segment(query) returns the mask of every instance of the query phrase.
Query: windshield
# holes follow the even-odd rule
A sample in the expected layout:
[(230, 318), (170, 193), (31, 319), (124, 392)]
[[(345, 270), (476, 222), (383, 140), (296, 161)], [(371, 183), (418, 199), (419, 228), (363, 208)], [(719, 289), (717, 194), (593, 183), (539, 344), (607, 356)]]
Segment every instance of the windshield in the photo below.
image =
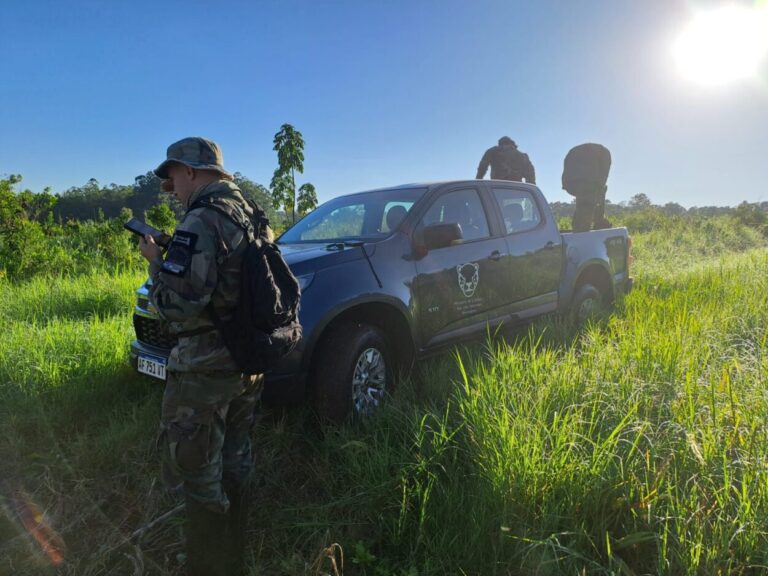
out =
[(425, 192), (427, 188), (398, 188), (350, 195), (336, 198), (325, 203), (310, 213), (283, 234), (277, 241), (282, 244), (295, 243), (325, 243), (351, 241), (375, 241), (385, 238), (395, 231), (414, 204)]

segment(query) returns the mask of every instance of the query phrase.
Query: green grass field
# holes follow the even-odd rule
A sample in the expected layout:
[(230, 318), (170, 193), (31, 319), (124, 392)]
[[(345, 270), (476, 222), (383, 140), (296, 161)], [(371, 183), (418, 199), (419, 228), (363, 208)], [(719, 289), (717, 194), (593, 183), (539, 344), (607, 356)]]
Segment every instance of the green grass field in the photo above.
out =
[[(305, 409), (266, 413), (256, 432), (259, 484), (249, 534), (252, 574), (335, 574), (329, 555), (333, 553), (347, 575), (538, 574), (759, 574), (768, 570), (768, 394), (765, 375), (768, 359), (768, 256), (763, 238), (749, 229), (715, 221), (689, 225), (684, 223), (634, 235), (636, 289), (612, 313), (579, 331), (555, 319), (539, 322), (523, 334), (464, 347), (422, 363), (402, 378), (396, 395), (375, 419), (336, 427), (318, 426)], [(154, 443), (162, 386), (134, 374), (128, 362), (133, 291), (143, 280), (143, 272), (33, 279), (23, 284), (0, 284), (0, 574), (179, 574), (180, 520), (175, 517), (147, 533), (137, 547), (130, 539), (132, 532), (177, 504), (159, 488)]]

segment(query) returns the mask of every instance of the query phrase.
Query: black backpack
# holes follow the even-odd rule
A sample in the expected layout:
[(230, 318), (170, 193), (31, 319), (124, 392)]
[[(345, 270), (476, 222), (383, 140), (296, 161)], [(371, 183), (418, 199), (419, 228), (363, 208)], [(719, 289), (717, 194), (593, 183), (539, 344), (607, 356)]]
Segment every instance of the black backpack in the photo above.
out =
[(611, 155), (609, 150), (601, 144), (587, 143), (572, 147), (564, 158), (564, 167), (562, 177), (562, 184), (565, 190), (572, 196), (577, 196), (581, 191), (580, 185), (584, 185), (600, 187), (605, 186), (609, 174), (611, 163)]
[(280, 253), (279, 247), (266, 237), (266, 229), (269, 223), (264, 213), (256, 204), (249, 202), (255, 213), (251, 220), (241, 212), (228, 209), (225, 203), (217, 203), (215, 199), (206, 197), (199, 200), (190, 208), (205, 207), (213, 209), (226, 216), (244, 230), (248, 245), (242, 256), (239, 302), (228, 319), (224, 319), (213, 313), (214, 322), (235, 362), (243, 373), (250, 374), (264, 373), (274, 367), (278, 361), (292, 351), (302, 336), (302, 328), (298, 320), (301, 287)]

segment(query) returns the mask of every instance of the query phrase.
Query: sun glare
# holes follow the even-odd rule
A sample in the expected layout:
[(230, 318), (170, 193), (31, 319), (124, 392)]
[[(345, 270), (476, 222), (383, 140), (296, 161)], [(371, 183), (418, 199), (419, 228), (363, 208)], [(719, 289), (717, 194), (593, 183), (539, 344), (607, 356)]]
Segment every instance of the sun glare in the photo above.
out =
[(710, 11), (698, 13), (681, 34), (674, 45), (674, 56), (681, 73), (691, 80), (704, 85), (721, 85), (757, 76), (768, 52), (768, 9), (727, 5)]

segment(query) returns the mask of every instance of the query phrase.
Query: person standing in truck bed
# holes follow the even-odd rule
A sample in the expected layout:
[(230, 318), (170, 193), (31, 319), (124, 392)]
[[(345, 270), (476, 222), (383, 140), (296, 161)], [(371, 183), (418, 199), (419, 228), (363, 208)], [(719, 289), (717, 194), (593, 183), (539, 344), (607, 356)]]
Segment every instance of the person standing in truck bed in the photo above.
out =
[(562, 188), (575, 198), (576, 205), (572, 223), (573, 232), (587, 231), (593, 228), (598, 229), (610, 228), (611, 224), (605, 217), (605, 199), (607, 188), (606, 184), (611, 164), (611, 155), (608, 149), (600, 144), (592, 143), (585, 143), (572, 148), (565, 157), (562, 178)]
[(515, 143), (511, 138), (504, 136), (498, 140), (498, 145), (488, 149), (484, 154), (478, 167), (476, 178), (483, 179), (490, 164), (491, 172), (491, 179), (518, 181), (535, 184), (535, 170), (527, 154), (520, 151)]

